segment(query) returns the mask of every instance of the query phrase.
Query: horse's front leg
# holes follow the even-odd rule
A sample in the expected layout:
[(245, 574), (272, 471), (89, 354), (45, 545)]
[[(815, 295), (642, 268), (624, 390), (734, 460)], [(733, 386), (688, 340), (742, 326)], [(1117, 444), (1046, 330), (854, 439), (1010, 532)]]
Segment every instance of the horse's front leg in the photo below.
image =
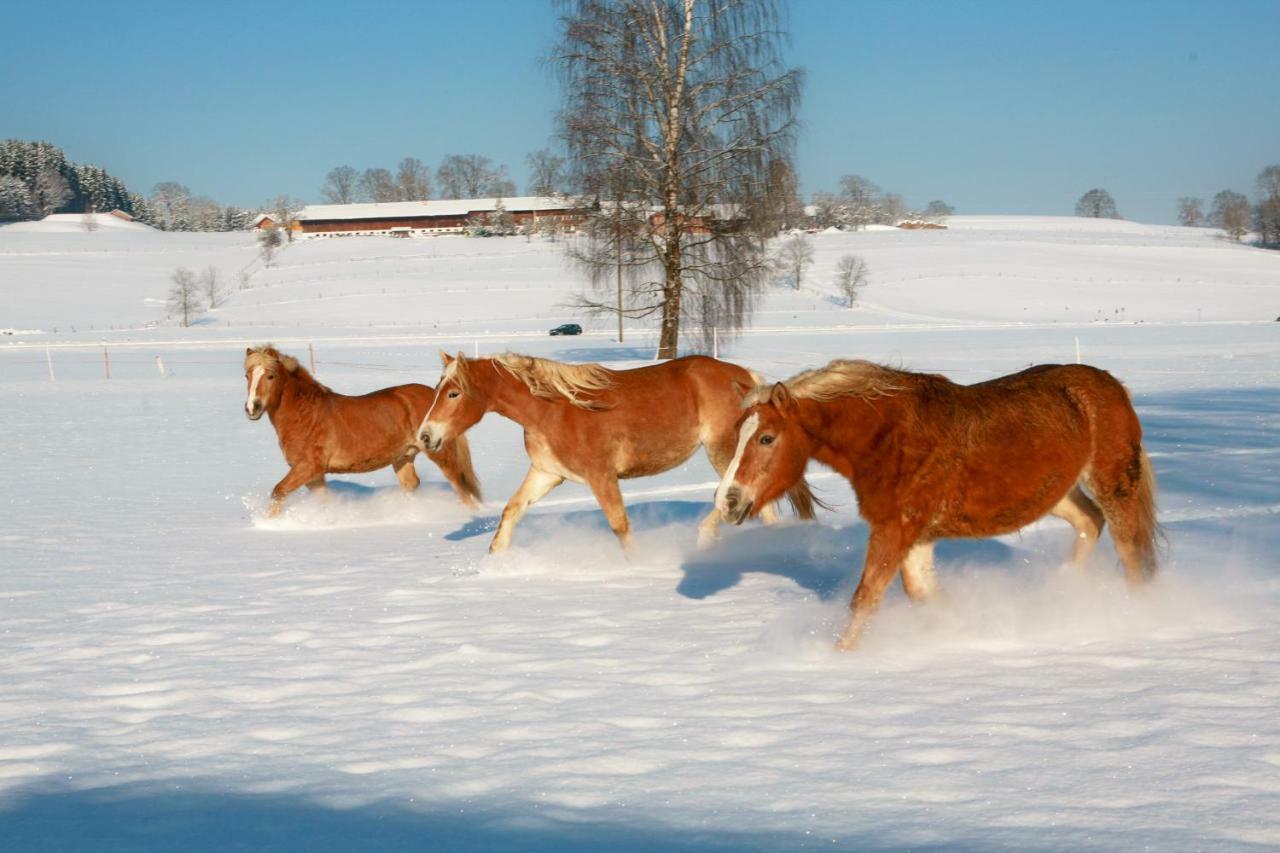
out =
[(632, 540), (629, 521), (621, 493), (619, 483), (615, 475), (606, 475), (588, 482), (605, 515), (610, 527), (617, 537), (625, 551), (629, 551), (632, 545)]
[(527, 508), (564, 481), (563, 477), (543, 471), (531, 466), (520, 486), (510, 499), (504, 509), (498, 529), (489, 547), (489, 553), (498, 553), (506, 550), (509, 546), (514, 527), (526, 512)]
[(839, 650), (851, 650), (856, 646), (867, 625), (882, 601), (885, 590), (896, 574), (908, 550), (908, 546), (903, 542), (906, 538), (900, 525), (893, 524), (881, 526), (872, 526), (862, 576), (850, 603), (851, 615), (850, 622), (836, 645)]
[(267, 511), (267, 517), (275, 517), (280, 514), (284, 500), (289, 494), (305, 485), (311, 484), (319, 480), (319, 485), (323, 487), (324, 472), (313, 465), (295, 465), (273, 489), (271, 495), (271, 502)]

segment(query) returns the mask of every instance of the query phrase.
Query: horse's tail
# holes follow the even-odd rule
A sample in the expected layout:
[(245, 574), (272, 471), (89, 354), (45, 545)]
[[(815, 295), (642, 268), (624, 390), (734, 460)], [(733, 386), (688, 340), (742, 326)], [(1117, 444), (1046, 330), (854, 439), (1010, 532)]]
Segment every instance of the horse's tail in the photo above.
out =
[(470, 506), (479, 506), (482, 501), (482, 496), (479, 481), (473, 467), (467, 436), (463, 434), (444, 442), (438, 451), (428, 454), (441, 469), (464, 503)]
[(802, 477), (800, 481), (788, 490), (786, 494), (794, 512), (800, 519), (811, 520), (816, 517), (814, 506), (830, 511), (832, 508), (814, 494), (807, 480)]
[(1153, 467), (1144, 448), (1140, 450), (1140, 473), (1137, 489), (1137, 505), (1135, 514), (1135, 526), (1133, 544), (1138, 553), (1139, 561), (1144, 575), (1149, 578), (1155, 574), (1159, 555), (1165, 541), (1165, 536), (1156, 514), (1156, 497), (1157, 485)]

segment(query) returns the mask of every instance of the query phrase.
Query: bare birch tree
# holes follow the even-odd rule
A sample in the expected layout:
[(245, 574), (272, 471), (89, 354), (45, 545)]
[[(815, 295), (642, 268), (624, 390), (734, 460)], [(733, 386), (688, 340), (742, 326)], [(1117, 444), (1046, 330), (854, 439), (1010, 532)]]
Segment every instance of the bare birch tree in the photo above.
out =
[(834, 283), (837, 289), (844, 297), (848, 306), (852, 308), (867, 279), (868, 268), (864, 260), (857, 256), (852, 254), (842, 256), (837, 265)]
[(797, 291), (801, 286), (805, 270), (813, 263), (815, 254), (811, 240), (800, 233), (782, 240), (775, 261), (778, 268), (792, 284)]
[[(623, 313), (636, 318), (656, 317), (660, 325), (658, 357), (676, 357), (683, 323), (692, 323), (704, 347), (713, 329), (731, 332), (745, 325), (771, 270), (766, 246), (769, 163), (791, 159), (802, 72), (784, 67), (780, 52), (785, 36), (776, 0), (560, 0), (565, 33), (552, 56), (563, 86), (562, 132), (575, 185), (620, 220), (610, 230), (607, 218), (572, 244), (571, 256), (587, 271), (597, 292), (610, 292), (618, 278), (626, 279)], [(583, 307), (610, 313), (618, 310), (612, 299), (583, 298)], [(617, 276), (623, 262), (627, 275)]]
[(199, 276), (199, 288), (206, 300), (209, 309), (217, 308), (225, 295), (225, 287), (220, 277), (219, 270), (210, 264)]
[(168, 306), (171, 315), (176, 315), (179, 319), (182, 327), (189, 327), (192, 318), (201, 313), (203, 309), (200, 303), (197, 276), (189, 269), (180, 267), (170, 276), (173, 284), (169, 293)]

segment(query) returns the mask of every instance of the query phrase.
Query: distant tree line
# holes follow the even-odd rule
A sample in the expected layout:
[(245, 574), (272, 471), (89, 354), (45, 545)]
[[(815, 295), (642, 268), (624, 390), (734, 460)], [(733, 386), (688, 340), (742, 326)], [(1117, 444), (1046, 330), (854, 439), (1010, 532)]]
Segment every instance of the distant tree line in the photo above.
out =
[(1255, 181), (1255, 203), (1242, 193), (1226, 188), (1212, 198), (1210, 210), (1205, 212), (1202, 199), (1195, 197), (1183, 197), (1177, 200), (1177, 214), (1180, 225), (1192, 227), (1210, 226), (1220, 228), (1235, 240), (1241, 240), (1252, 228), (1260, 245), (1280, 248), (1280, 164), (1272, 164), (1261, 170)]
[(124, 183), (97, 166), (71, 163), (61, 149), (49, 142), (29, 142), (8, 138), (0, 143), (0, 220), (38, 219), (53, 213), (104, 212), (118, 209), (144, 221), (148, 213), (147, 204), (141, 195), (130, 192)]
[[(393, 171), (379, 166), (360, 171), (348, 165), (337, 166), (328, 173), (321, 188), (321, 197), (328, 204), (345, 204), (371, 202), (425, 201), (435, 197), (443, 199), (509, 197), (517, 195), (517, 188), (505, 164), (495, 164), (489, 157), (477, 154), (452, 154), (443, 158), (434, 171), (417, 158), (405, 156)], [(566, 191), (565, 159), (546, 148), (529, 154), (526, 159), (531, 175), (528, 191), (534, 195), (552, 195)]]
[(160, 230), (189, 232), (194, 231), (236, 231), (249, 229), (256, 215), (253, 210), (232, 206), (224, 206), (207, 197), (193, 195), (187, 187), (177, 182), (168, 181), (156, 184), (147, 202), (149, 216), (146, 221)]
[(859, 230), (873, 224), (896, 225), (906, 220), (926, 221), (940, 223), (955, 212), (952, 206), (941, 200), (932, 200), (921, 210), (910, 209), (901, 195), (883, 190), (875, 183), (861, 175), (847, 174), (840, 179), (840, 189), (836, 192), (818, 192), (813, 195), (813, 223), (821, 228), (835, 227), (845, 230)]

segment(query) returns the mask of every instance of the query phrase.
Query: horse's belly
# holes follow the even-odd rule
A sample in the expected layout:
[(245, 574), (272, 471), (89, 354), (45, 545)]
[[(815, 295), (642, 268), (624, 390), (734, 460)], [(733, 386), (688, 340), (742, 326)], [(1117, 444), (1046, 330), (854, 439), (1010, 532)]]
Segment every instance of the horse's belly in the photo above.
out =
[(672, 469), (689, 459), (697, 449), (699, 443), (695, 442), (691, 444), (666, 444), (659, 446), (637, 446), (629, 443), (620, 448), (616, 462), (617, 476), (621, 479), (629, 479), (656, 475)]
[(329, 473), (365, 473), (387, 467), (397, 460), (407, 455), (411, 456), (416, 454), (417, 448), (406, 441), (387, 441), (374, 446), (367, 445), (363, 447), (340, 450), (329, 454), (326, 468)]
[(1011, 485), (1002, 489), (976, 489), (963, 491), (958, 499), (943, 506), (930, 524), (930, 535), (939, 538), (983, 537), (1011, 533), (1044, 517), (1074, 484), (1075, 480), (1056, 475), (1046, 477), (1033, 484)]

